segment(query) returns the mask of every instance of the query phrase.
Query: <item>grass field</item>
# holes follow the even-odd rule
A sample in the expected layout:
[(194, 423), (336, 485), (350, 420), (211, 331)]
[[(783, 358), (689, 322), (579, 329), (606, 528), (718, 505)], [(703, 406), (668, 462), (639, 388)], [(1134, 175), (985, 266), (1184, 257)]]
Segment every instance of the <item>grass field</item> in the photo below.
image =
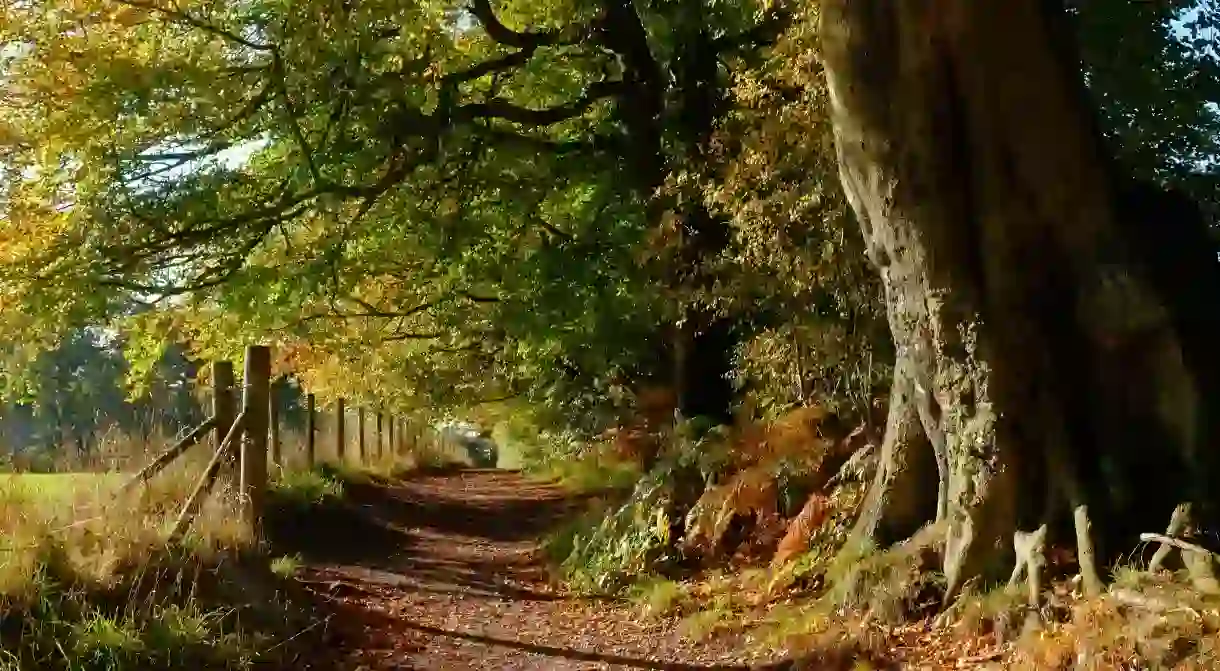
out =
[[(274, 568), (291, 565), (265, 546), (254, 546), (236, 516), (232, 477), (223, 474), (181, 543), (167, 543), (167, 533), (212, 452), (204, 445), (192, 449), (145, 485), (120, 493), (119, 485), (167, 443), (148, 444), (127, 441), (112, 451), (121, 457), (101, 466), (122, 464), (125, 472), (0, 473), (0, 671), (118, 671), (124, 669), (242, 669), (292, 655), (314, 624), (292, 588)], [(304, 512), (342, 496), (341, 479), (363, 473), (387, 473), (444, 459), (431, 449), (414, 449), (409, 458), (390, 453), (359, 466), (308, 469), (294, 461), (301, 451), (288, 442), (284, 454), (293, 466), (285, 471), (272, 467), (273, 484), (267, 500), (270, 508)]]
[[(204, 504), (188, 538), (181, 545), (166, 543), (166, 533), (202, 466), (197, 457), (158, 475), (148, 486), (120, 495), (118, 489), (127, 473), (0, 474), (0, 670), (90, 671), (163, 668), (242, 669), (300, 629), (292, 607), (282, 596), (270, 567), (272, 558), (253, 549), (233, 512), (232, 499), (223, 490)], [(284, 625), (253, 627), (248, 622), (278, 622)]]
[(10, 474), (0, 473), (0, 496), (16, 496), (38, 498), (60, 501), (70, 500), (83, 494), (104, 493), (113, 493), (124, 480), (124, 474), (116, 473), (46, 473)]

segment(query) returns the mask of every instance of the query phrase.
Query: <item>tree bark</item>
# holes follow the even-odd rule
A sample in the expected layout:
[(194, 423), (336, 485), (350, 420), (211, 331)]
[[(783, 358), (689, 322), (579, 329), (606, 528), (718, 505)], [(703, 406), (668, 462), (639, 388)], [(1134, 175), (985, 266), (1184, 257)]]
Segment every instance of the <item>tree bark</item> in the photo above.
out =
[(856, 538), (865, 538), (881, 546), (887, 546), (911, 535), (931, 519), (940, 519), (946, 488), (929, 486), (940, 482), (939, 475), (943, 468), (920, 418), (913, 361), (909, 358), (898, 361), (895, 367), (886, 431), (873, 482), (862, 506), (853, 534)]
[[(1120, 190), (1084, 96), (1081, 78), (1060, 29), (1062, 7), (1050, 0), (1011, 0), (983, 3), (972, 0), (822, 0), (821, 39), (842, 182), (883, 284), (902, 377), (896, 374), (895, 397), (879, 472), (859, 531), (872, 536), (889, 527), (906, 530), (914, 523), (910, 479), (930, 477), (918, 454), (928, 442), (940, 458), (941, 502), (933, 514), (945, 516), (944, 567), (951, 594), (972, 575), (1000, 577), (1011, 559), (1014, 531), (1039, 526), (1049, 500), (1085, 499), (1108, 532), (1169, 514), (1151, 504), (1142, 488), (1140, 506), (1131, 495), (1139, 475), (1192, 467), (1193, 482), (1181, 471), (1173, 475), (1205, 500), (1215, 435), (1205, 418), (1212, 371), (1190, 370), (1197, 341), (1217, 342), (1215, 323), (1184, 322), (1173, 289), (1157, 279), (1148, 241), (1138, 239), (1119, 209)], [(1215, 258), (1195, 253), (1182, 261), (1204, 277), (1214, 277)], [(1054, 472), (1054, 497), (1029, 496)]]

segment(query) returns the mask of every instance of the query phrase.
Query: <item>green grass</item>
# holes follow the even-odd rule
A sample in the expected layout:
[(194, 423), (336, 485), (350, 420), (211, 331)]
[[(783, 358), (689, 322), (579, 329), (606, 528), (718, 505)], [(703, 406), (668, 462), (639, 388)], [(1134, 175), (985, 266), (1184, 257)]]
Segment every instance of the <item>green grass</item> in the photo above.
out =
[(26, 474), (0, 473), (0, 491), (10, 495), (16, 494), (31, 497), (49, 497), (55, 499), (68, 500), (84, 492), (115, 490), (124, 480), (124, 474), (114, 473), (32, 473)]
[(272, 497), (283, 503), (298, 506), (320, 505), (343, 496), (343, 481), (353, 476), (350, 468), (337, 469), (329, 467), (320, 467), (306, 471), (287, 471), (280, 474), (278, 478), (271, 483)]
[(692, 601), (685, 586), (677, 581), (663, 578), (654, 578), (641, 581), (628, 590), (630, 600), (641, 612), (646, 617), (655, 617), (667, 615), (679, 610)]

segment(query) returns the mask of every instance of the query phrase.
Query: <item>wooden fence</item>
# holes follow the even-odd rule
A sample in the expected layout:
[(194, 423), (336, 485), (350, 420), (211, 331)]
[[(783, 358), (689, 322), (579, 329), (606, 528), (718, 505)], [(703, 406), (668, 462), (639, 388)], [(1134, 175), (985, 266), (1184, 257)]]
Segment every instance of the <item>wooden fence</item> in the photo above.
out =
[[(241, 519), (256, 540), (263, 538), (263, 512), (270, 468), (281, 470), (289, 467), (285, 455), (274, 383), (271, 377), (271, 352), (267, 346), (251, 346), (246, 349), (239, 406), (235, 386), (235, 372), (232, 362), (217, 362), (212, 365), (213, 383), (212, 414), (172, 446), (155, 457), (122, 485), (122, 491), (128, 491), (148, 481), (209, 435), (213, 437), (212, 445), (213, 455), (195, 483), (172, 528), (171, 539), (181, 539), (188, 531), (200, 507), (213, 488), (221, 473), (227, 471), (237, 476), (238, 506)], [(306, 394), (306, 420), (303, 468), (310, 468), (322, 461), (370, 463), (399, 459), (410, 446), (406, 440), (407, 424), (403, 419), (382, 409), (355, 408), (356, 424), (355, 451), (350, 450), (347, 419), (350, 411), (346, 399), (339, 398), (328, 414), (318, 409), (314, 394)], [(331, 459), (321, 459), (320, 440), (330, 449)], [(412, 443), (423, 438), (423, 428), (415, 427)], [(330, 415), (330, 422), (319, 422), (323, 414)], [(370, 413), (372, 430), (371, 436), (366, 421)]]

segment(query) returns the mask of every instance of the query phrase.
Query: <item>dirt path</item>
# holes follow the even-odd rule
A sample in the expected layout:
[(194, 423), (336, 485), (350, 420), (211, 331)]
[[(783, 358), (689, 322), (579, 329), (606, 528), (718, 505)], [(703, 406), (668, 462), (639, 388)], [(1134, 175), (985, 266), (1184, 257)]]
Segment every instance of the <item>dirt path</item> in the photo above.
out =
[(538, 541), (574, 504), (560, 489), (534, 483), (511, 471), (465, 470), (412, 477), (407, 480), (349, 487), (350, 499), (358, 506), (343, 518), (314, 525), (301, 579), (330, 612), (331, 647), (342, 658), (336, 664), (344, 670), (540, 670), (637, 669), (686, 670), (751, 668), (730, 641), (699, 645), (684, 639), (673, 621), (645, 622), (625, 602), (568, 599), (551, 590), (535, 557)]

